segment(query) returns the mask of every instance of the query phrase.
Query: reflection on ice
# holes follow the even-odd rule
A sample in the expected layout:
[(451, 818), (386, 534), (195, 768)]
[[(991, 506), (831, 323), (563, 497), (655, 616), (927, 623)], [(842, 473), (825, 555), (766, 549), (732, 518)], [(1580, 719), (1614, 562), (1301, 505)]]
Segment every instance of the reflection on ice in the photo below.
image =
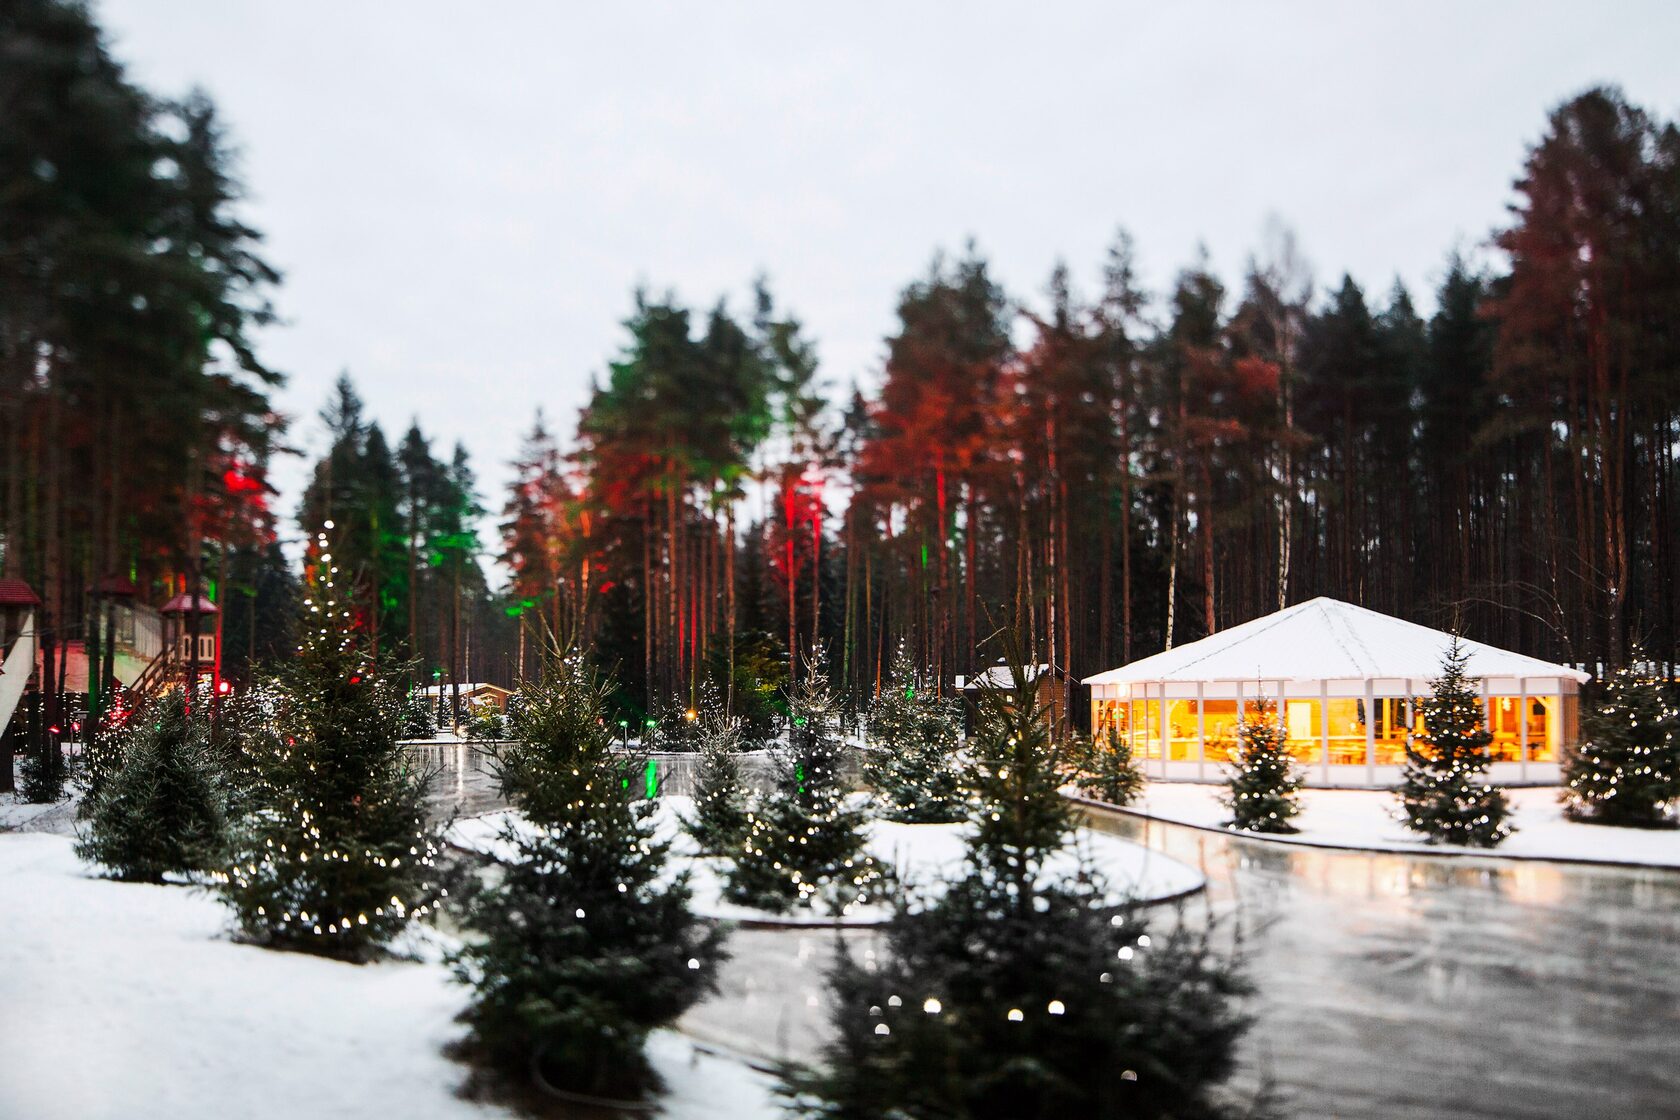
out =
[[(1680, 1085), (1680, 872), (1454, 857), (1367, 853), (1285, 846), (1117, 815), (1103, 815), (1092, 826), (1136, 840), (1205, 872), (1208, 895), (1185, 906), (1186, 921), (1217, 920), (1240, 944), (1260, 989), (1244, 1078), (1250, 1086), (1268, 1077), (1285, 1093), (1287, 1113), (1295, 1117), (1507, 1117), (1676, 1115)], [(822, 1040), (827, 1009), (822, 980), (837, 934), (737, 930), (720, 995), (690, 1013), (682, 1026), (698, 1035), (766, 1058), (809, 1057)], [(854, 930), (839, 935), (865, 961), (875, 955), (876, 934)]]

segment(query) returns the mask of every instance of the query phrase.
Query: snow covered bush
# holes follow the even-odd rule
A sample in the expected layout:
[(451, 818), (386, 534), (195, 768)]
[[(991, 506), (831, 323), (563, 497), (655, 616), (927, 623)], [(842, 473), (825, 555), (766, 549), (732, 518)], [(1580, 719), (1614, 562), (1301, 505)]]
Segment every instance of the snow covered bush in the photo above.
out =
[(1185, 924), (1157, 930), (1138, 909), (1114, 898), (1088, 863), (1071, 873), (1045, 869), (1075, 832), (1074, 808), (1059, 792), (1068, 761), (1051, 738), (1033, 688), (982, 694), (979, 727), (969, 742), (972, 795), (965, 870), (934, 902), (904, 903), (886, 930), (886, 951), (862, 963), (843, 950), (828, 978), (834, 995), (833, 1034), (816, 1069), (790, 1068), (785, 1089), (805, 1114), (830, 1119), (888, 1116), (914, 1120), (986, 1117), (1214, 1118), (1255, 1113), (1228, 1106), (1218, 1087), (1234, 1070), (1237, 1043), (1248, 1024), (1236, 1001), (1249, 990), (1231, 963)]
[(1421, 703), (1424, 730), (1408, 741), (1399, 796), (1403, 812), (1402, 823), (1431, 841), (1493, 848), (1510, 834), (1507, 800), (1503, 790), (1485, 781), (1491, 758), (1488, 747), (1493, 737), (1486, 727), (1483, 701), (1464, 670), (1468, 657), (1455, 635), (1445, 656), (1441, 674), (1433, 683), (1431, 696)]
[(1583, 716), (1581, 744), (1563, 759), (1565, 811), (1571, 818), (1592, 823), (1640, 827), (1672, 827), (1671, 809), (1680, 802), (1680, 707), (1661, 678), (1626, 666), (1605, 682), (1604, 697)]
[(105, 867), (118, 879), (161, 883), (166, 875), (206, 872), (221, 868), (227, 843), (226, 797), (205, 720), (190, 718), (184, 691), (167, 693), (130, 719), (107, 749), (120, 755), (120, 763), (97, 783), (97, 789), (84, 805), (86, 823), (75, 849), (81, 858)]
[(657, 1087), (643, 1050), (648, 1032), (675, 1019), (713, 988), (722, 953), (720, 932), (691, 914), (687, 875), (666, 876), (668, 844), (655, 838), (653, 803), (629, 779), (641, 771), (640, 758), (614, 751), (606, 722), (602, 682), (576, 658), (552, 661), (539, 682), (523, 684), (522, 741), (497, 749), (498, 770), (504, 791), (524, 818), (525, 828), (510, 823), (501, 836), (511, 855), (500, 868), (500, 880), (471, 898), (464, 919), (471, 936), (452, 959), (458, 978), (475, 989), (464, 1019), (472, 1029), (471, 1053), (489, 1066), (573, 1093), (631, 1098)]
[(259, 942), (352, 959), (367, 959), (416, 917), (432, 914), (445, 894), (436, 863), (439, 839), (426, 820), (426, 779), (400, 742), (403, 698), (378, 677), (347, 601), (338, 596), (330, 554), (323, 539), (317, 541), (302, 626), (302, 647), (277, 680), (273, 737), (256, 741), (251, 762), (257, 775), (252, 811), (235, 835), (235, 853), (221, 890), (245, 934)]
[(1222, 800), (1232, 816), (1225, 826), (1243, 831), (1284, 834), (1298, 831), (1290, 821), (1300, 813), (1299, 792), (1304, 780), (1287, 746), (1285, 732), (1278, 720), (1275, 703), (1262, 699), (1257, 712), (1244, 715), (1237, 729), (1237, 741), (1226, 781), (1227, 791)]
[(956, 755), (961, 727), (960, 703), (920, 686), (906, 646), (901, 642), (895, 655), (890, 681), (869, 707), (866, 723), (868, 749), (863, 772), (885, 819), (910, 823), (945, 823), (963, 819), (964, 807)]
[(830, 687), (820, 653), (813, 651), (805, 673), (789, 696), (788, 744), (773, 750), (774, 788), (755, 802), (724, 891), (731, 901), (776, 912), (821, 899), (835, 913), (876, 898), (885, 872), (866, 852), (865, 811), (848, 803), (844, 746), (839, 733), (839, 704)]

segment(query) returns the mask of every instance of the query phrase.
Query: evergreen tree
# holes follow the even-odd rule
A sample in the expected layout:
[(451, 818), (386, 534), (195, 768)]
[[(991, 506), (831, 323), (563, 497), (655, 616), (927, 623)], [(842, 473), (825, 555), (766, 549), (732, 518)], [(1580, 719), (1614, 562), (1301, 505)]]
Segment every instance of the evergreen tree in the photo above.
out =
[(866, 852), (865, 813), (848, 804), (844, 749), (839, 732), (839, 704), (830, 687), (820, 650), (812, 649), (806, 670), (788, 697), (790, 713), (787, 745), (774, 749), (775, 788), (750, 811), (748, 831), (729, 874), (725, 895), (732, 901), (777, 912), (821, 899), (837, 913), (878, 896), (884, 872)]
[(748, 832), (748, 796), (737, 755), (741, 748), (742, 721), (724, 712), (714, 689), (710, 689), (704, 700), (701, 720), (703, 731), (694, 795), (694, 818), (684, 821), (684, 827), (703, 852), (710, 854), (732, 853), (740, 847)]
[(714, 987), (722, 935), (692, 916), (686, 874), (665, 875), (669, 844), (655, 838), (655, 803), (626, 788), (640, 761), (613, 750), (605, 714), (606, 687), (577, 657), (551, 659), (540, 680), (522, 685), (521, 742), (501, 748), (496, 758), (503, 791), (524, 816), (524, 826), (509, 824), (501, 838), (513, 853), (496, 888), (479, 893), (468, 906), (467, 925), (474, 935), (453, 959), (458, 978), (475, 988), (466, 1019), (484, 1061), (570, 1092), (629, 1097), (657, 1083), (642, 1053), (647, 1032), (673, 1020)]
[(129, 709), (114, 708), (89, 735), (75, 780), (82, 794), (77, 813), (79, 821), (89, 819), (103, 792), (122, 768), (128, 745), (134, 735), (133, 724), (139, 714)]
[(438, 838), (425, 819), (426, 779), (399, 742), (402, 698), (377, 674), (336, 577), (339, 571), (323, 534), (313, 547), (299, 653), (279, 678), (273, 743), (252, 760), (259, 775), (256, 803), (222, 890), (246, 935), (266, 943), (353, 959), (365, 959), (416, 918), (435, 912), (445, 895), (437, 872)]
[(1237, 744), (1227, 779), (1228, 791), (1221, 800), (1232, 816), (1226, 827), (1244, 831), (1268, 833), (1292, 833), (1298, 831), (1290, 821), (1301, 812), (1297, 794), (1304, 781), (1287, 747), (1284, 730), (1278, 720), (1275, 703), (1263, 699), (1257, 713), (1244, 715), (1237, 728)]
[(1130, 740), (1112, 729), (1103, 743), (1095, 739), (1076, 738), (1071, 744), (1070, 754), (1074, 762), (1077, 785), (1085, 794), (1113, 805), (1124, 806), (1131, 804), (1148, 784), (1145, 774), (1134, 758)]
[(1484, 704), (1465, 672), (1468, 655), (1455, 635), (1444, 657), (1442, 673), (1433, 683), (1431, 697), (1421, 703), (1424, 730), (1408, 742), (1400, 793), (1405, 825), (1431, 841), (1493, 848), (1512, 831), (1506, 823), (1508, 808), (1504, 791), (1484, 781), (1491, 759), (1488, 749), (1492, 736), (1485, 726)]
[(411, 688), (403, 706), (402, 721), (402, 737), (406, 739), (433, 739), (437, 734), (436, 712), (432, 703), (420, 688)]
[(1633, 664), (1620, 669), (1605, 683), (1603, 697), (1584, 717), (1582, 743), (1564, 759), (1565, 797), (1569, 817), (1593, 823), (1641, 827), (1672, 826), (1671, 808), (1680, 800), (1680, 711), (1661, 680), (1640, 664), (1640, 651), (1635, 650)]
[(227, 847), (226, 800), (205, 720), (190, 717), (184, 690), (170, 692), (129, 721), (124, 731), (120, 766), (101, 783), (87, 816), (87, 827), (76, 847), (78, 857), (107, 867), (116, 878), (156, 883), (171, 873), (189, 874), (220, 869)]
[(206, 680), (189, 714), (204, 723), (206, 744), (214, 770), (220, 780), (229, 822), (240, 821), (260, 804), (263, 775), (257, 760), (273, 753), (280, 746), (275, 726), (278, 699), (271, 685), (266, 683), (217, 697), (212, 694), (210, 683)]
[(494, 703), (486, 701), (471, 706), (468, 711), (465, 727), (467, 738), (474, 741), (492, 741), (504, 738), (506, 734), (506, 720)]
[(867, 719), (868, 752), (863, 771), (885, 819), (911, 823), (947, 823), (962, 819), (965, 811), (956, 756), (961, 723), (960, 704), (919, 685), (906, 645), (901, 642), (895, 655), (891, 680), (870, 706)]
[(67, 769), (59, 736), (49, 727), (41, 726), (45, 717), (37, 710), (23, 712), (20, 722), (27, 728), (37, 730), (35, 746), (25, 752), (19, 766), (19, 790), (25, 801), (38, 804), (54, 803), (64, 799)]
[(664, 703), (656, 704), (648, 719), (644, 721), (643, 748), (649, 751), (676, 753), (694, 753), (701, 749), (706, 736), (700, 710), (676, 699), (672, 699)]
[(1183, 927), (1153, 933), (1140, 910), (1114, 898), (1091, 866), (1061, 872), (1049, 866), (1075, 830), (1074, 809), (1059, 791), (1067, 759), (1051, 737), (1045, 713), (1016, 656), (1016, 690), (983, 694), (978, 728), (969, 745), (972, 800), (965, 873), (933, 901), (903, 905), (886, 932), (887, 952), (864, 965), (843, 951), (832, 972), (834, 1039), (824, 1047), (822, 1069), (789, 1071), (786, 1089), (807, 1114), (836, 1120), (880, 1116), (920, 1120), (987, 1117), (1211, 1118), (1239, 1114), (1222, 1102), (1217, 1086), (1234, 1071), (1236, 1043), (1247, 1026), (1234, 1001), (1249, 989), (1204, 937)]

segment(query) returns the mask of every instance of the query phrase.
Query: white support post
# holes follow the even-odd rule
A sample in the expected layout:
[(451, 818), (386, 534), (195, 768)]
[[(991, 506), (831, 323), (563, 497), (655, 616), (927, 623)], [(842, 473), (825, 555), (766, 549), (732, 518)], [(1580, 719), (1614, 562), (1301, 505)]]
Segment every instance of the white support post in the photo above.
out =
[(1369, 787), (1375, 787), (1374, 760), (1375, 726), (1376, 716), (1374, 688), (1374, 681), (1368, 677), (1365, 681), (1365, 717), (1364, 721), (1367, 783)]
[(1326, 786), (1330, 786), (1330, 764), (1328, 697), (1328, 680), (1320, 680), (1320, 716), (1319, 725), (1320, 735), (1322, 779)]
[(1519, 682), (1518, 737), (1520, 768), (1519, 772), (1521, 780), (1526, 782), (1528, 775), (1528, 741), (1529, 703), (1526, 677), (1521, 677)]
[(1158, 691), (1156, 713), (1156, 730), (1159, 749), (1159, 763), (1160, 773), (1163, 779), (1167, 776), (1168, 748), (1167, 740), (1165, 680), (1158, 683)]
[(1489, 745), (1490, 751), (1494, 744), (1493, 737), (1494, 722), (1487, 677), (1482, 677), (1480, 681), (1480, 690), (1484, 712), (1484, 731), (1490, 735), (1490, 741)]
[(1205, 685), (1202, 681), (1197, 683), (1197, 776), (1199, 782), (1205, 780)]

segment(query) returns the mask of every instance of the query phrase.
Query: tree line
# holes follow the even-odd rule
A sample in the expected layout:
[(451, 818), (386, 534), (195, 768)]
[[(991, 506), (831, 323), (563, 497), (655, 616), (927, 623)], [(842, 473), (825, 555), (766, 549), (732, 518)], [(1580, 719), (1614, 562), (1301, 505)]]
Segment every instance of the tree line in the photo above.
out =
[[(1273, 227), (1234, 283), (1195, 258), (1161, 291), (1143, 285), (1129, 234), (1108, 246), (1096, 291), (1080, 291), (1064, 265), (1032, 296), (1006, 292), (977, 248), (938, 258), (901, 292), (878, 381), (866, 390), (824, 378), (815, 340), (761, 279), (745, 307), (689, 308), (670, 293), (638, 292), (625, 321), (625, 345), (593, 386), (573, 429), (538, 416), (521, 445), (498, 521), (507, 586), (493, 591), (477, 529), (485, 517), (464, 450), (441, 455), (416, 423), (393, 445), (344, 380), (323, 415), (331, 441), (298, 511), (308, 534), (329, 522), (378, 651), (432, 674), (513, 682), (550, 633), (596, 653), (630, 713), (696, 707), (707, 681), (748, 721), (766, 718), (816, 642), (853, 710), (879, 690), (900, 643), (941, 688), (983, 666), (985, 637), (1006, 626), (1022, 634), (1027, 658), (1078, 678), (1318, 594), (1331, 595), (1549, 658), (1614, 667), (1638, 644), (1661, 665), (1675, 662), (1680, 561), (1674, 529), (1680, 291), (1680, 133), (1612, 88), (1594, 88), (1555, 108), (1517, 173), (1509, 220), (1491, 233), (1490, 265), (1450, 255), (1426, 316), (1401, 284), (1372, 294), (1347, 277), (1319, 286), (1287, 230)], [(286, 430), (269, 397), (282, 380), (252, 347), (279, 278), (239, 213), (240, 186), (215, 108), (204, 94), (162, 99), (129, 81), (81, 5), (25, 0), (0, 17), (0, 569), (37, 587), (48, 666), (62, 668), (63, 641), (87, 635), (107, 576), (130, 578), (148, 598), (198, 587), (222, 602), (229, 675), (288, 650), (296, 579), (280, 551), (268, 469)]]
[(790, 663), (786, 652), (821, 642), (853, 702), (878, 691), (897, 642), (945, 682), (982, 664), (981, 642), (1001, 625), (1023, 634), (1029, 657), (1076, 677), (1203, 636), (1311, 595), (1330, 595), (1553, 659), (1616, 666), (1636, 643), (1665, 665), (1675, 661), (1677, 384), (1680, 231), (1680, 133), (1602, 87), (1557, 107), (1519, 172), (1509, 223), (1493, 233), (1499, 268), (1450, 255), (1427, 317), (1401, 283), (1374, 297), (1347, 275), (1320, 291), (1287, 229), (1274, 228), (1233, 287), (1196, 259), (1161, 293), (1140, 285), (1132, 239), (1122, 231), (1107, 252), (1100, 291), (1082, 295), (1059, 265), (1038, 299), (1011, 296), (972, 245), (903, 289), (878, 390), (830, 397), (810, 338), (759, 283), (747, 315), (720, 304), (699, 316), (672, 298), (639, 293), (625, 326), (629, 341), (583, 409), (569, 456), (540, 421), (527, 442), (507, 511), (504, 559), (519, 599), (616, 666), (631, 696), (692, 705), (705, 679), (733, 683), (742, 658)]
[(88, 637), (100, 592), (131, 583), (145, 593), (241, 590), (246, 609), (233, 618), (242, 655), (272, 655), (284, 647), (285, 577), (275, 582), (274, 516), (267, 470), (282, 427), (269, 398), (282, 379), (254, 350), (252, 331), (273, 318), (269, 296), (280, 275), (260, 256), (260, 234), (239, 218), (240, 189), (229, 144), (213, 103), (201, 92), (165, 99), (134, 84), (114, 60), (83, 4), (22, 0), (0, 9), (0, 575), (27, 580), (43, 601), (37, 613), (47, 723), (59, 724), (66, 641)]

